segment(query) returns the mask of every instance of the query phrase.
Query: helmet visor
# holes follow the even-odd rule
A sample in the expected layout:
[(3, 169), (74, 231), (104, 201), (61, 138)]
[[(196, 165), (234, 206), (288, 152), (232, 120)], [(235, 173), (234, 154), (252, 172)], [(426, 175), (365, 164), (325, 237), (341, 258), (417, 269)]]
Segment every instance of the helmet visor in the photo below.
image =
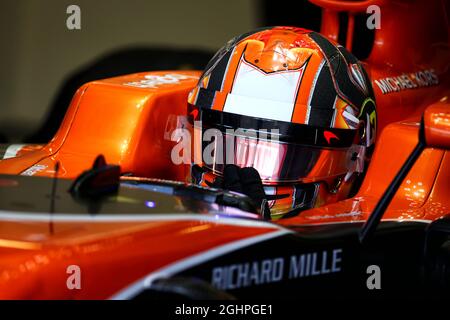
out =
[(202, 166), (221, 176), (226, 164), (232, 164), (242, 167), (253, 167), (259, 172), (264, 183), (297, 182), (312, 182), (357, 171), (362, 171), (361, 162), (363, 147), (353, 143), (356, 135), (356, 130), (320, 128), (278, 121), (254, 118), (206, 109), (201, 109), (200, 114), (200, 122), (196, 122), (195, 130), (202, 130)]

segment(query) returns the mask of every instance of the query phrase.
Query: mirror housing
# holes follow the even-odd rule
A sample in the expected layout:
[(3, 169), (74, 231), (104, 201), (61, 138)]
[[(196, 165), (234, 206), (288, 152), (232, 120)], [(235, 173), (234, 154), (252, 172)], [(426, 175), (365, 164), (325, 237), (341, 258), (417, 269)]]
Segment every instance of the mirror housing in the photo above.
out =
[(359, 236), (360, 243), (364, 244), (368, 242), (375, 231), (382, 218), (384, 213), (401, 184), (411, 169), (426, 147), (445, 149), (450, 149), (450, 104), (441, 102), (429, 106), (425, 111), (422, 118), (420, 126), (418, 143), (388, 187), (385, 191), (377, 204), (360, 231)]
[(426, 146), (429, 147), (444, 149), (450, 149), (450, 103), (437, 103), (429, 106), (425, 111), (423, 117), (423, 132)]

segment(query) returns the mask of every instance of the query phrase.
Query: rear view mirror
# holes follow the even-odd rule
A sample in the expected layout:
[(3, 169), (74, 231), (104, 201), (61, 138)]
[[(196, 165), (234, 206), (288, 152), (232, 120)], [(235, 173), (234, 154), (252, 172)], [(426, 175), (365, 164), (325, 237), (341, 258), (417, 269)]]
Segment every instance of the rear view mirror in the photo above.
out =
[(438, 148), (445, 149), (450, 149), (450, 103), (439, 103), (429, 106), (425, 111), (423, 117), (423, 125), (425, 144), (428, 147)]

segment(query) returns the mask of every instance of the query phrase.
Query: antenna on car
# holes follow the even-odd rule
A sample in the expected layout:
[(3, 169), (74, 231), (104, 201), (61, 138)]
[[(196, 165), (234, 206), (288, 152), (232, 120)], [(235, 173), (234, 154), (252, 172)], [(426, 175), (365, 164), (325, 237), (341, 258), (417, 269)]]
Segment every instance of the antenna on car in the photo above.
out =
[(54, 232), (53, 216), (55, 209), (55, 203), (56, 193), (58, 178), (58, 174), (60, 166), (60, 162), (58, 161), (57, 161), (54, 168), (54, 174), (52, 184), (52, 188), (50, 196), (50, 208), (49, 213), (50, 211), (50, 217), (49, 228), (50, 234), (53, 234)]
[(360, 231), (359, 238), (360, 243), (364, 244), (368, 241), (375, 231), (385, 211), (405, 178), (414, 164), (422, 153), (426, 146), (424, 131), (424, 123), (422, 118), (419, 130), (419, 141), (407, 159), (402, 167), (388, 187), (375, 207), (372, 213), (367, 220)]

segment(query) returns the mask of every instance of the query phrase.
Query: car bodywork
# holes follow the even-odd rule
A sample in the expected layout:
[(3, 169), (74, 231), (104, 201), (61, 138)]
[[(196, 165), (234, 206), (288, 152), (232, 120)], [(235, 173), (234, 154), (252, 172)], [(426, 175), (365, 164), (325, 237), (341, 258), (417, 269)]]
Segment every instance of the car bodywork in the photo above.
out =
[[(179, 294), (190, 297), (199, 290), (207, 298), (215, 298), (225, 291), (234, 297), (289, 298), (324, 294), (332, 297), (350, 295), (402, 294), (416, 296), (442, 293), (448, 281), (450, 215), (450, 153), (443, 148), (426, 148), (400, 186), (370, 243), (360, 244), (358, 237), (361, 228), (417, 143), (422, 114), (429, 105), (439, 103), (449, 109), (450, 79), (449, 26), (445, 16), (444, 2), (371, 1), (383, 9), (383, 27), (376, 31), (373, 51), (365, 62), (373, 83), (376, 96), (379, 134), (372, 160), (363, 183), (355, 197), (302, 212), (297, 216), (276, 221), (266, 221), (257, 215), (235, 208), (246, 197), (213, 189), (207, 189), (159, 179), (184, 181), (190, 166), (173, 164), (169, 155), (176, 141), (171, 141), (171, 132), (186, 113), (187, 94), (195, 85), (200, 73), (196, 71), (166, 71), (135, 74), (87, 83), (77, 91), (58, 132), (48, 144), (40, 146), (6, 146), (0, 168), (0, 299), (126, 299), (168, 294)], [(74, 178), (90, 167), (98, 154), (103, 154), (108, 162), (120, 165), (122, 176), (118, 193), (97, 199), (79, 199), (68, 192)], [(337, 11), (345, 11), (352, 15), (362, 10), (343, 1), (314, 0), (326, 9), (321, 33), (335, 40), (339, 32), (336, 19)], [(366, 282), (371, 265), (379, 267), (382, 273), (382, 290), (369, 290)], [(71, 288), (69, 282), (73, 265), (80, 270), (82, 288)], [(236, 201), (223, 201), (227, 197)], [(56, 162), (60, 167), (55, 173)]]

